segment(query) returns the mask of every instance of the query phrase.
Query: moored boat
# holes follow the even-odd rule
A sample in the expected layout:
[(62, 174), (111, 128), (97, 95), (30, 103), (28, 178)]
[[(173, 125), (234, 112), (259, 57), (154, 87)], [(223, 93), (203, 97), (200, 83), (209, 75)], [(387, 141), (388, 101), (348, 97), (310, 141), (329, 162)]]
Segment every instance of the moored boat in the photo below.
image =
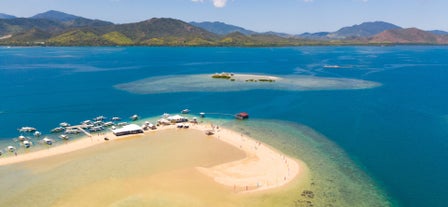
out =
[(91, 125), (92, 123), (92, 121), (90, 120), (84, 120), (86, 121), (82, 121), (81, 124), (84, 125)]
[(18, 130), (21, 132), (35, 132), (36, 130), (36, 128), (32, 127), (24, 126), (26, 127), (22, 127)]
[(235, 118), (241, 120), (248, 119), (249, 118), (249, 114), (245, 112), (242, 112), (237, 114), (236, 113)]
[(75, 128), (69, 128), (65, 130), (65, 134), (79, 134), (81, 131), (79, 129)]
[(122, 119), (119, 117), (112, 117), (111, 120), (114, 121), (120, 121)]
[(32, 144), (30, 141), (26, 140), (23, 142), (23, 146), (26, 148), (30, 148)]
[(63, 140), (68, 140), (69, 138), (69, 136), (65, 134), (63, 134), (58, 137)]
[(129, 124), (126, 122), (121, 122), (116, 125), (118, 126), (125, 126)]
[(93, 119), (95, 121), (102, 121), (106, 119), (106, 117), (104, 116), (99, 116)]
[(103, 123), (104, 128), (105, 127), (109, 127), (114, 125), (115, 124), (111, 121)]
[(53, 144), (53, 140), (49, 138), (46, 137), (41, 140), (42, 142), (43, 143), (48, 145), (52, 145)]
[(18, 141), (22, 142), (27, 140), (28, 139), (24, 136), (22, 135), (18, 137)]
[(62, 127), (69, 127), (70, 125), (70, 124), (66, 122), (63, 122), (59, 124), (61, 128)]
[(139, 116), (135, 114), (136, 115), (131, 116), (131, 120), (134, 121), (138, 120), (139, 118)]
[(183, 114), (187, 114), (191, 111), (189, 109), (185, 109), (180, 112)]
[(9, 152), (15, 152), (16, 150), (16, 148), (12, 146), (8, 146), (7, 148)]
[(63, 132), (65, 129), (62, 127), (57, 127), (53, 129), (52, 128), (51, 133), (56, 133)]
[(104, 127), (100, 126), (96, 126), (89, 128), (89, 131), (92, 132), (96, 132), (104, 130)]

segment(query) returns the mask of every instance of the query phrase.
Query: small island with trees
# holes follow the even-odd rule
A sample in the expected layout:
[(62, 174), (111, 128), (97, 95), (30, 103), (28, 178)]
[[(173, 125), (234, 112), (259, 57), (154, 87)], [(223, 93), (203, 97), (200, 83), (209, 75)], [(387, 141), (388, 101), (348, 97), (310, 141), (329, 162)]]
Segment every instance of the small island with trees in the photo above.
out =
[(270, 83), (274, 82), (279, 79), (278, 77), (270, 76), (259, 75), (245, 74), (238, 74), (223, 72), (221, 73), (217, 73), (212, 75), (211, 77), (214, 79), (224, 79), (232, 81), (236, 81), (253, 82), (270, 82)]

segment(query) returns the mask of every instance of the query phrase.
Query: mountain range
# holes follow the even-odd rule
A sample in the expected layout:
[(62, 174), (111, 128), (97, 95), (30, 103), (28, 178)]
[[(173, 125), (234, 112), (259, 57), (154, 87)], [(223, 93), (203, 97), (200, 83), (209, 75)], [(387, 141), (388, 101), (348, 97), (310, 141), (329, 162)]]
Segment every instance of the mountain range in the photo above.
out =
[(170, 18), (154, 18), (144, 21), (125, 24), (115, 24), (110, 22), (82, 17), (57, 11), (48, 11), (28, 18), (21, 18), (5, 14), (0, 14), (0, 45), (43, 45), (66, 46), (111, 46), (115, 45), (190, 46), (288, 46), (311, 45), (343, 45), (358, 44), (362, 45), (375, 44), (448, 44), (448, 32), (438, 30), (426, 31), (415, 28), (403, 28), (387, 22), (369, 22), (342, 28), (334, 32), (303, 33), (298, 35), (273, 32), (260, 33), (237, 26), (219, 22), (187, 22)]

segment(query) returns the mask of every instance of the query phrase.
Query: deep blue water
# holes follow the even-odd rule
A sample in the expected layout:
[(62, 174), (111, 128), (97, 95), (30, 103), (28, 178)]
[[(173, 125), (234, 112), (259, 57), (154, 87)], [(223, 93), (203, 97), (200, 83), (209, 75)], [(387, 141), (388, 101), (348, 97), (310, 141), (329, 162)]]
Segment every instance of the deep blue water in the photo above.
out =
[[(240, 111), (247, 111), (255, 118), (284, 120), (308, 125), (336, 143), (350, 155), (359, 165), (385, 188), (390, 196), (405, 206), (447, 206), (448, 202), (443, 199), (448, 192), (448, 47), (437, 47), (404, 46), (400, 47), (319, 47), (273, 48), (148, 48), (141, 47), (123, 48), (0, 48), (0, 138), (9, 139), (18, 135), (17, 128), (27, 125), (35, 127), (46, 133), (63, 121), (74, 123), (101, 115), (127, 117), (136, 113), (146, 117), (159, 115), (165, 112), (177, 112), (187, 107), (195, 112), (203, 111), (212, 113), (233, 114)], [(207, 93), (177, 93), (144, 95), (134, 94), (114, 89), (114, 85), (154, 76), (184, 74), (214, 73), (222, 71), (282, 75), (300, 74), (327, 77), (345, 77), (375, 81), (384, 85), (375, 89), (328, 91), (280, 91), (258, 90), (241, 92)], [(323, 65), (340, 65), (339, 69), (324, 69)]]

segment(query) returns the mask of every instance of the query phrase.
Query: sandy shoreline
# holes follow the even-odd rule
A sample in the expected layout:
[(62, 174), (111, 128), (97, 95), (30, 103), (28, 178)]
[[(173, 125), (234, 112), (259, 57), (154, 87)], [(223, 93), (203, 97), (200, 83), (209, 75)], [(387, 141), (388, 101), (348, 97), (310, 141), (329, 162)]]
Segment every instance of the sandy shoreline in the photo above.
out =
[[(299, 175), (303, 166), (299, 166), (299, 162), (279, 152), (267, 145), (247, 136), (221, 127), (215, 127), (213, 130), (215, 134), (211, 136), (245, 152), (246, 157), (243, 159), (206, 168), (197, 166), (197, 170), (205, 175), (210, 177), (216, 182), (231, 188), (236, 192), (244, 192), (265, 190), (282, 186), (290, 182)], [(46, 149), (10, 157), (0, 158), (0, 166), (24, 162), (68, 153), (87, 148), (107, 142), (139, 136), (150, 136), (151, 130), (143, 134), (127, 136), (117, 137), (110, 132), (98, 135), (89, 136), (64, 144)], [(190, 129), (204, 132), (212, 129), (212, 126), (205, 124), (190, 124)], [(160, 126), (156, 131), (171, 129), (176, 129), (176, 125)], [(109, 141), (104, 140), (104, 137), (109, 137)]]

